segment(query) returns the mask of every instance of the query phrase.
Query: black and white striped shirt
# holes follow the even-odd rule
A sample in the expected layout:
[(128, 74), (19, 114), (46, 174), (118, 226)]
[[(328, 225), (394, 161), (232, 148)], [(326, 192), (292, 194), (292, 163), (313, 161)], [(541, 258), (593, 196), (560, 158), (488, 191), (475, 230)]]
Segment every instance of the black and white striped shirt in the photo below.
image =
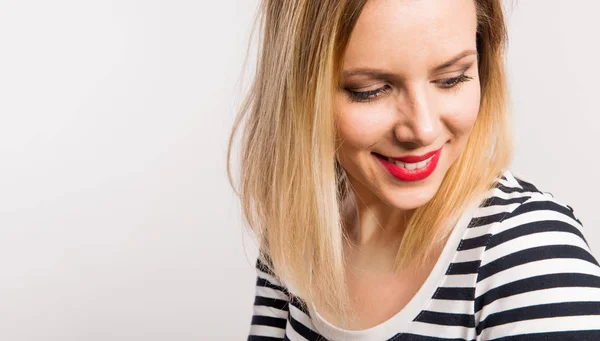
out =
[(428, 341), (458, 340), (545, 341), (600, 341), (600, 267), (592, 254), (582, 231), (581, 222), (574, 216), (572, 207), (559, 202), (549, 192), (542, 192), (530, 183), (515, 177), (510, 170), (506, 170), (496, 186), (486, 193), (484, 199), (465, 211), (455, 227), (431, 273), (417, 293), (404, 308), (393, 317), (374, 327), (359, 331), (343, 330), (327, 322), (312, 308), (305, 309), (295, 300), (290, 300), (291, 293), (268, 272), (261, 262), (257, 261), (256, 295), (249, 341), (267, 340)]

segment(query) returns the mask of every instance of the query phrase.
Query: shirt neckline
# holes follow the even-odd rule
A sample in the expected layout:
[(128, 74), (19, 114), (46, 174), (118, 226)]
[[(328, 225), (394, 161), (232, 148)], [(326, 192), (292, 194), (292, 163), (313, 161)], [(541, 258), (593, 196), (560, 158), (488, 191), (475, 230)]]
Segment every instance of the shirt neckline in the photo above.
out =
[(409, 325), (427, 305), (444, 278), (447, 269), (455, 255), (460, 242), (472, 218), (481, 205), (484, 196), (479, 196), (468, 205), (454, 227), (442, 251), (431, 272), (417, 292), (410, 300), (403, 309), (387, 320), (377, 325), (367, 329), (359, 330), (348, 330), (337, 327), (326, 320), (318, 313), (312, 303), (307, 305), (308, 309), (313, 325), (321, 335), (330, 340), (360, 341), (379, 340), (386, 340), (394, 336), (399, 333), (407, 332)]

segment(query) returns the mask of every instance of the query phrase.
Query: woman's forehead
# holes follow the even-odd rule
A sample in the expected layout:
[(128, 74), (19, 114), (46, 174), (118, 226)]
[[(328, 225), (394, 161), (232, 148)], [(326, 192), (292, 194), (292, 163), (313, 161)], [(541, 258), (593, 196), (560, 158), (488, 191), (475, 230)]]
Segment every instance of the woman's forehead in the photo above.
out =
[(401, 70), (436, 66), (466, 49), (474, 49), (476, 44), (475, 40), (477, 28), (476, 8), (473, 0), (369, 0), (365, 6), (351, 35), (344, 59), (344, 69), (366, 67), (383, 68)]

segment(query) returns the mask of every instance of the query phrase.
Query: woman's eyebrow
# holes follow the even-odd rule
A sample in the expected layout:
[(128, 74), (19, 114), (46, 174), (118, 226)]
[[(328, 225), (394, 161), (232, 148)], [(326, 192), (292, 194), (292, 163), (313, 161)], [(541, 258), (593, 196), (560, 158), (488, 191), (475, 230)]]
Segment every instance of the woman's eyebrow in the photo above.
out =
[(370, 76), (374, 78), (393, 78), (395, 75), (392, 73), (377, 69), (367, 68), (356, 68), (358, 69), (353, 69), (346, 71), (342, 72), (344, 77), (349, 77), (357, 75), (361, 75)]
[[(366, 68), (357, 68), (349, 70), (343, 72), (343, 77), (349, 77), (358, 75), (371, 76), (369, 77), (384, 79), (384, 78), (389, 79), (396, 77), (395, 73), (388, 72), (380, 69)], [(437, 72), (449, 67), (453, 65), (460, 60), (465, 57), (473, 54), (477, 54), (477, 50), (469, 49), (458, 54), (452, 58), (448, 61), (436, 67), (435, 67), (434, 71)]]
[(463, 58), (470, 55), (477, 54), (476, 50), (469, 49), (460, 53), (448, 61), (442, 64), (434, 69), (436, 71), (440, 71), (446, 68), (451, 66)]

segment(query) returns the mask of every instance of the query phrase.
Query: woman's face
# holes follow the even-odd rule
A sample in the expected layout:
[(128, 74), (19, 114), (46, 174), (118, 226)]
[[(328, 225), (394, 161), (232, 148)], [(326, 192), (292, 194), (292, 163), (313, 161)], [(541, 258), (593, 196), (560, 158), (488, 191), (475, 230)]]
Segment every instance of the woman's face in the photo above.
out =
[[(476, 48), (476, 8), (473, 0), (371, 0), (366, 5), (351, 35), (335, 100), (335, 110), (340, 140), (338, 159), (346, 171), (357, 194), (365, 201), (380, 201), (387, 205), (404, 210), (414, 209), (428, 202), (438, 189), (447, 171), (464, 148), (479, 111), (480, 95)], [(404, 159), (405, 163), (395, 159), (414, 156), (418, 158)], [(427, 160), (419, 159), (439, 150)]]

